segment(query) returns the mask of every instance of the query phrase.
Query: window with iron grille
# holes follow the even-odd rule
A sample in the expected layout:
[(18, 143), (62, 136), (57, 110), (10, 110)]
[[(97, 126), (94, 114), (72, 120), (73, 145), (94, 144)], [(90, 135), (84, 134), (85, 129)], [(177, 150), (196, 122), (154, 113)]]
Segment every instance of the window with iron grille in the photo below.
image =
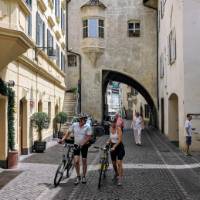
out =
[(89, 38), (87, 37), (94, 38), (104, 38), (104, 21), (103, 19), (99, 19), (91, 18), (89, 19), (84, 19), (83, 22), (83, 38)]
[(76, 55), (71, 55), (73, 54), (69, 55), (68, 55), (67, 59), (68, 57), (68, 67), (76, 67), (77, 65), (77, 59)]
[(140, 21), (136, 20), (131, 20), (129, 21), (128, 22), (128, 36), (131, 37), (140, 37)]

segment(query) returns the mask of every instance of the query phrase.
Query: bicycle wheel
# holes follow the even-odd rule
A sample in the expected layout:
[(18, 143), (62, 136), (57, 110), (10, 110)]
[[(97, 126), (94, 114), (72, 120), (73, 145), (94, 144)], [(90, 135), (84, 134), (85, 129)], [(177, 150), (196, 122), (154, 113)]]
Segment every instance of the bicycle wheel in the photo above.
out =
[(102, 173), (103, 175), (104, 167), (104, 163), (102, 161), (99, 174), (98, 187), (99, 190), (101, 186)]
[(69, 176), (70, 176), (72, 171), (74, 167), (73, 162), (73, 158), (70, 158), (68, 161), (66, 168), (67, 170), (67, 178), (69, 178)]
[(62, 163), (60, 163), (57, 169), (54, 179), (54, 186), (57, 187), (62, 179), (63, 177), (64, 172), (66, 167), (66, 161), (62, 161)]

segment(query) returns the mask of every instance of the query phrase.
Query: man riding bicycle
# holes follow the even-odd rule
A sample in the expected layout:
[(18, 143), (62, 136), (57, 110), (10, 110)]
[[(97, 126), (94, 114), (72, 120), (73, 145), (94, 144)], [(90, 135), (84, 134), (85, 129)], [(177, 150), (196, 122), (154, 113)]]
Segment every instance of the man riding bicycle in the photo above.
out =
[[(82, 183), (86, 183), (87, 163), (87, 156), (88, 152), (89, 142), (91, 138), (92, 132), (91, 128), (87, 123), (86, 125), (87, 116), (83, 114), (79, 114), (81, 115), (78, 115), (79, 121), (72, 124), (72, 125), (64, 136), (61, 141), (63, 142), (69, 138), (71, 131), (74, 135), (74, 144), (76, 147), (74, 151), (74, 165), (76, 170), (77, 176), (77, 177), (74, 183), (76, 185), (80, 183), (82, 181)], [(82, 157), (82, 169), (83, 173), (82, 180), (81, 179), (80, 172), (80, 153)]]

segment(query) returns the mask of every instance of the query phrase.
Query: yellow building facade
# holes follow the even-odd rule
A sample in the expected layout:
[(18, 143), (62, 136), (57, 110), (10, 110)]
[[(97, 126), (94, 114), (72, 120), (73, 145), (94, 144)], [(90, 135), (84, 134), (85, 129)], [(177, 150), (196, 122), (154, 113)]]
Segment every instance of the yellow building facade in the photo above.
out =
[[(0, 78), (6, 83), (10, 81), (14, 82), (15, 100), (15, 148), (19, 151), (19, 155), (28, 154), (31, 150), (34, 142), (37, 138), (36, 130), (31, 127), (30, 118), (33, 113), (40, 111), (47, 113), (51, 120), (49, 128), (43, 131), (43, 138), (47, 139), (53, 136), (53, 119), (57, 113), (63, 109), (63, 104), (65, 92), (65, 11), (65, 5), (64, 1), (58, 0), (9, 0), (0, 0)], [(7, 107), (8, 101), (7, 97), (3, 96), (0, 92), (0, 166), (6, 167), (8, 148), (7, 142), (8, 138), (7, 123)]]

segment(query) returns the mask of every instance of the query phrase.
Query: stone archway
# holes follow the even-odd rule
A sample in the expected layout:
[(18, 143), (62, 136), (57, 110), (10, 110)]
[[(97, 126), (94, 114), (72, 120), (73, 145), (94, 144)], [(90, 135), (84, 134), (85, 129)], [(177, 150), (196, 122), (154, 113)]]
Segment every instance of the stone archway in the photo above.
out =
[(4, 168), (8, 167), (7, 166), (7, 154), (8, 150), (7, 143), (8, 138), (7, 125), (7, 120), (8, 122), (7, 115), (7, 97), (0, 95), (0, 139), (0, 166)]
[(156, 127), (157, 127), (157, 110), (153, 99), (149, 93), (142, 84), (141, 84), (131, 77), (119, 72), (115, 71), (107, 70), (103, 70), (102, 75), (102, 107), (103, 117), (105, 117), (105, 97), (104, 95), (106, 91), (107, 86), (110, 80), (111, 81), (115, 81), (123, 83), (128, 85), (132, 87), (138, 91), (144, 98), (148, 104), (150, 108), (150, 123)]
[(27, 155), (28, 153), (28, 114), (27, 109), (28, 109), (27, 105), (27, 100), (24, 98), (22, 98), (19, 103), (19, 154), (23, 155)]
[(168, 102), (168, 138), (173, 142), (178, 143), (179, 141), (179, 119), (178, 112), (179, 114), (178, 109), (178, 96), (174, 93), (170, 95)]

